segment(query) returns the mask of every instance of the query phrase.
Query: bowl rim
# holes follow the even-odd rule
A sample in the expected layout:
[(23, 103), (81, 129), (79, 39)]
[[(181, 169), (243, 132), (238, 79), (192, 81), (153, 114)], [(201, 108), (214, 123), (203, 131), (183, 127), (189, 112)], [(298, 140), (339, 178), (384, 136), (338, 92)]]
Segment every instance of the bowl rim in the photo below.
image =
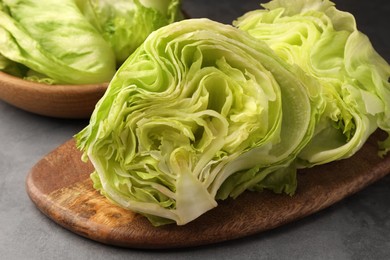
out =
[(94, 91), (101, 88), (107, 88), (109, 84), (108, 82), (92, 84), (48, 84), (30, 81), (11, 75), (0, 70), (0, 84), (4, 85), (5, 84), (12, 85), (12, 87), (20, 89), (26, 89), (35, 90), (35, 91), (48, 93), (75, 91), (80, 92), (89, 92)]
[(20, 109), (36, 114), (46, 116), (60, 118), (88, 118), (92, 113), (97, 102), (104, 94), (108, 87), (109, 83), (71, 85), (61, 84), (53, 84), (53, 85), (42, 83), (29, 81), (0, 71), (0, 100)]

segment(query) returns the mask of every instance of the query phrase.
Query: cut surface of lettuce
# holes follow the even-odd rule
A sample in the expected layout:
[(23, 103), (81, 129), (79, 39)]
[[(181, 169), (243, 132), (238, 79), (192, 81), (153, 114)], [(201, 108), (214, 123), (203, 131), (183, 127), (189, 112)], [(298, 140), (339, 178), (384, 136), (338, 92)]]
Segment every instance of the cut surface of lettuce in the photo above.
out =
[(117, 65), (121, 65), (128, 57), (146, 38), (151, 32), (161, 27), (169, 24), (182, 18), (180, 5), (182, 1), (178, 0), (118, 0), (114, 1), (108, 0), (77, 0), (78, 5), (87, 19), (100, 33), (103, 37), (110, 45), (115, 53)]
[(205, 19), (190, 19), (168, 25), (152, 33), (145, 41), (122, 65), (111, 82), (103, 98), (99, 101), (88, 126), (75, 136), (79, 148), (84, 152), (83, 159), (91, 161), (95, 168), (92, 178), (97, 189), (108, 198), (120, 206), (147, 216), (155, 226), (173, 222), (179, 225), (188, 223), (218, 205), (216, 200), (237, 196), (246, 190), (270, 189), (276, 192), (294, 193), (296, 187), (295, 168), (295, 158), (312, 137), (319, 115), (324, 108), (320, 87), (315, 80), (307, 76), (296, 66), (289, 65), (277, 56), (269, 47), (232, 26), (222, 24)]
[(53, 83), (82, 84), (108, 82), (115, 72), (115, 59), (112, 50), (96, 30), (84, 17), (73, 0), (66, 0), (62, 1), (50, 0), (35, 1), (29, 0), (1, 0), (0, 5), (0, 53), (4, 58), (30, 68), (30, 73), (34, 76), (44, 75)]
[[(297, 64), (309, 75), (317, 79), (324, 89), (324, 96), (327, 105), (316, 128), (314, 137), (299, 155), (301, 167), (311, 166), (349, 157), (359, 150), (369, 136), (378, 128), (390, 133), (390, 86), (389, 82), (390, 72), (390, 66), (374, 49), (367, 37), (357, 29), (356, 22), (352, 14), (338, 10), (333, 2), (326, 0), (275, 0), (262, 5), (265, 8), (248, 12), (234, 22), (235, 26), (256, 38), (267, 43), (281, 58), (291, 64)], [(380, 154), (386, 153), (390, 147), (390, 138), (386, 138), (380, 145)]]

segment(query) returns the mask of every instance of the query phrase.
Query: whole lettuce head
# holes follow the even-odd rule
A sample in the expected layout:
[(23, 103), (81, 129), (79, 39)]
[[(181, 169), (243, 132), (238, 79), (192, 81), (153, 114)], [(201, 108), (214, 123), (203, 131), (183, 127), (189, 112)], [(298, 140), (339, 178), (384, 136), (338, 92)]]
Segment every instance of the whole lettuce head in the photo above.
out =
[(268, 46), (233, 27), (204, 19), (190, 19), (168, 25), (152, 33), (145, 41), (124, 63), (113, 78), (105, 95), (98, 103), (88, 126), (76, 135), (78, 147), (84, 151), (84, 160), (89, 159), (96, 169), (92, 176), (95, 188), (118, 205), (145, 215), (156, 225), (172, 222), (182, 225), (191, 221), (217, 205), (217, 200), (237, 196), (247, 189), (258, 190), (266, 189), (292, 194), (296, 188), (295, 169), (295, 158), (311, 138), (320, 113), (324, 108), (320, 88), (316, 81), (308, 77), (296, 66), (291, 66), (276, 56)]
[(17, 76), (24, 76), (30, 79), (50, 83), (82, 84), (108, 82), (115, 73), (115, 59), (114, 54), (110, 47), (97, 31), (84, 17), (73, 0), (42, 0), (38, 1), (28, 0), (1, 0), (0, 5), (0, 53), (1, 61), (0, 68)]
[(100, 33), (103, 37), (110, 45), (115, 53), (117, 66), (121, 65), (128, 57), (146, 38), (151, 32), (161, 27), (169, 24), (182, 18), (181, 11), (181, 0), (89, 0), (76, 0), (78, 5), (87, 19)]
[[(300, 155), (301, 166), (312, 166), (351, 156), (364, 144), (370, 134), (378, 128), (390, 133), (390, 85), (388, 80), (390, 75), (390, 66), (374, 49), (366, 36), (357, 30), (356, 22), (352, 14), (338, 10), (333, 3), (327, 0), (274, 0), (263, 5), (264, 9), (254, 10), (237, 19), (234, 23), (237, 27), (258, 39), (267, 43), (281, 58), (291, 64), (297, 64), (309, 75), (317, 79), (322, 85), (327, 105), (316, 128), (315, 136)], [(390, 146), (390, 137), (380, 144), (381, 154), (386, 153)]]

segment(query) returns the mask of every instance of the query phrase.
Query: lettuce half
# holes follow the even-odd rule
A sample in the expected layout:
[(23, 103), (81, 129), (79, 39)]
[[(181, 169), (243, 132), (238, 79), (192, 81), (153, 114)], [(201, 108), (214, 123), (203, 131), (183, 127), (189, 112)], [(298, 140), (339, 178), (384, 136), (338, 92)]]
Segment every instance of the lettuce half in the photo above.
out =
[[(291, 64), (297, 64), (309, 75), (317, 79), (323, 87), (327, 105), (316, 128), (315, 136), (299, 155), (301, 167), (307, 167), (349, 157), (359, 150), (372, 132), (379, 128), (390, 134), (390, 86), (389, 82), (390, 66), (374, 49), (367, 37), (357, 29), (356, 22), (352, 14), (338, 10), (333, 3), (327, 0), (275, 0), (262, 5), (265, 9), (255, 10), (247, 13), (235, 21), (234, 25), (258, 39), (265, 42), (284, 60)], [(380, 145), (380, 154), (386, 153), (390, 147), (390, 138), (386, 138)]]
[(203, 19), (191, 19), (168, 25), (152, 33), (140, 47), (123, 64), (111, 82), (103, 98), (99, 101), (88, 126), (76, 135), (77, 145), (84, 153), (83, 159), (91, 161), (95, 168), (92, 178), (95, 188), (118, 205), (147, 216), (155, 226), (175, 221), (179, 225), (186, 224), (217, 205), (217, 200), (236, 196), (248, 189), (260, 190), (266, 189), (293, 194), (296, 188), (295, 167), (295, 157), (310, 140), (314, 132), (314, 128), (324, 107), (320, 87), (315, 80), (306, 76), (299, 67), (289, 65), (281, 59), (267, 46), (234, 27)]

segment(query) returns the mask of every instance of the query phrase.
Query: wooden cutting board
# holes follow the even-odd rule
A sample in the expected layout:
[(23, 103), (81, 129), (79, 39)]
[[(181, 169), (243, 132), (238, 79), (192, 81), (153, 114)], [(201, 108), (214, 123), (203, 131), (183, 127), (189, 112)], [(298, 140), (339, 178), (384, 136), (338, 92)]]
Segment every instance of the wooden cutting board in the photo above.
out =
[(80, 160), (81, 154), (76, 148), (73, 139), (60, 146), (42, 159), (34, 166), (28, 175), (26, 182), (27, 192), (31, 199), (41, 211), (58, 224), (82, 236), (107, 244), (126, 247), (155, 249), (160, 248), (175, 248), (205, 245), (235, 239), (278, 227), (279, 226), (299, 219), (325, 208), (358, 191), (386, 175), (390, 172), (390, 155), (382, 159), (377, 156), (377, 141), (382, 133), (376, 132), (359, 152), (351, 158), (337, 162), (300, 171), (298, 175), (298, 189), (295, 196), (278, 195), (268, 192), (257, 193), (253, 192), (246, 192), (236, 199), (231, 199), (221, 202), (218, 207), (208, 212), (192, 222), (184, 226), (168, 225), (160, 227), (154, 227), (142, 216), (115, 206), (93, 189), (89, 175), (94, 168), (90, 164), (84, 163)]

